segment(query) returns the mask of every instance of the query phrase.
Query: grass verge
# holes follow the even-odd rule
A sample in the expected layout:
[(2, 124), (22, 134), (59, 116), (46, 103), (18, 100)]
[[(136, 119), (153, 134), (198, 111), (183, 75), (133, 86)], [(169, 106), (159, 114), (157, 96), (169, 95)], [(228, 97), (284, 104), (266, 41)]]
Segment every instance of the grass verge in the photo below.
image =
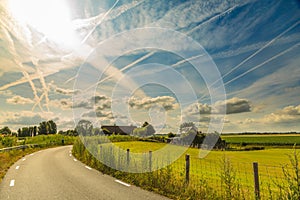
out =
[[(17, 161), (21, 158), (28, 154), (44, 149), (63, 145), (69, 145), (73, 144), (76, 137), (72, 136), (52, 135), (41, 135), (34, 137), (22, 138), (21, 143), (22, 144), (16, 142), (18, 141), (16, 137), (3, 137), (0, 141), (2, 145), (2, 148), (6, 147), (10, 147), (15, 145), (32, 144), (38, 144), (38, 148), (29, 148), (22, 150), (13, 150), (5, 152), (0, 152), (0, 182), (9, 168), (11, 166)], [(63, 139), (63, 144), (62, 142)]]

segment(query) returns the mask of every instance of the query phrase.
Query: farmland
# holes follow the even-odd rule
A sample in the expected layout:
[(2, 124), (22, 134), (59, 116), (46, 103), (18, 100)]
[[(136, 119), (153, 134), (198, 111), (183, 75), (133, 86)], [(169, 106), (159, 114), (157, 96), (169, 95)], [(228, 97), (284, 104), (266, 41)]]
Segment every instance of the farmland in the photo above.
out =
[[(149, 159), (149, 151), (153, 151), (153, 162), (152, 166), (154, 171), (150, 173), (141, 173), (137, 174), (117, 171), (105, 166), (100, 162), (92, 157), (87, 151), (83, 151), (84, 147), (78, 148), (81, 145), (76, 141), (73, 151), (74, 155), (82, 161), (103, 172), (119, 178), (130, 183), (155, 191), (173, 198), (184, 199), (188, 197), (191, 199), (197, 199), (202, 194), (201, 198), (220, 199), (225, 195), (227, 199), (254, 199), (253, 162), (257, 162), (259, 167), (259, 172), (261, 196), (262, 199), (279, 198), (288, 194), (282, 192), (282, 188), (288, 187), (286, 176), (293, 176), (294, 170), (288, 155), (293, 155), (294, 150), (290, 148), (268, 148), (264, 150), (254, 151), (212, 151), (204, 158), (199, 158), (199, 149), (192, 148), (188, 148), (181, 157), (173, 162), (167, 168), (158, 169), (156, 164), (160, 162), (170, 162), (166, 159), (159, 160), (159, 157), (155, 157), (155, 151), (162, 149), (167, 145), (164, 143), (160, 143), (140, 141), (126, 141), (124, 142), (114, 142), (113, 148), (106, 144), (98, 145), (98, 153), (102, 154), (102, 158), (108, 156), (107, 160), (114, 160), (112, 168), (119, 166), (121, 161), (125, 161), (126, 154), (120, 154), (119, 148), (125, 150), (130, 148), (130, 153), (141, 153), (141, 157), (137, 159), (130, 158), (130, 165), (134, 167), (148, 167)], [(185, 155), (190, 154), (190, 180), (188, 185), (184, 185), (185, 180), (186, 166)], [(186, 147), (171, 145), (171, 151), (182, 151)], [(164, 180), (160, 179), (168, 179), (169, 184), (165, 185)], [(174, 187), (183, 189), (174, 190)], [(165, 157), (168, 158), (168, 152)], [(109, 148), (110, 151), (104, 150)], [(80, 153), (78, 149), (82, 149)], [(286, 188), (286, 192), (290, 191)], [(287, 147), (292, 147), (292, 144)]]
[(231, 144), (235, 144), (254, 145), (275, 146), (292, 146), (295, 144), (300, 144), (300, 135), (298, 134), (286, 134), (288, 135), (282, 134), (270, 134), (268, 135), (222, 135), (222, 139), (226, 141), (227, 143)]

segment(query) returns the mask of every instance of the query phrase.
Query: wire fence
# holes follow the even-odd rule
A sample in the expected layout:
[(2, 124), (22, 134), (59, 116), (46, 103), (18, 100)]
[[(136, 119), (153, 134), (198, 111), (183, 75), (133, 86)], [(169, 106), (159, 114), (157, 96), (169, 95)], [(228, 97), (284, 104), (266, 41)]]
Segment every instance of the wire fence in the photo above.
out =
[[(148, 183), (153, 188), (160, 188), (167, 192), (172, 190), (175, 194), (174, 190), (183, 191), (182, 188), (190, 194), (195, 196), (190, 199), (201, 199), (217, 197), (221, 197), (221, 199), (283, 199), (292, 194), (291, 188), (296, 180), (299, 185), (299, 180), (294, 179), (298, 176), (294, 176), (295, 166), (275, 166), (256, 163), (238, 162), (232, 162), (225, 156), (217, 162), (212, 159), (201, 159), (195, 156), (185, 155), (175, 159), (172, 155), (167, 153), (161, 154), (157, 154), (151, 151), (142, 153), (137, 153), (133, 152), (129, 149), (122, 149), (113, 145), (102, 144), (97, 146), (96, 154), (96, 159), (107, 166), (118, 171), (117, 175), (127, 176), (134, 183), (147, 185)], [(213, 196), (197, 197), (197, 195), (206, 193)]]

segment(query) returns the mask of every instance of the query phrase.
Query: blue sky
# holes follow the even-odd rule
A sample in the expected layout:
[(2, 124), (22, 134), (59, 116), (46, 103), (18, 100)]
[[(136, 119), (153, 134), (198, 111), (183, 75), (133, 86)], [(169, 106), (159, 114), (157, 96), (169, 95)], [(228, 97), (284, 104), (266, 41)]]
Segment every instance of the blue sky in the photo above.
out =
[(184, 121), (194, 121), (201, 131), (243, 132), (258, 131), (264, 132), (279, 131), (300, 131), (300, 3), (296, 0), (269, 1), (265, 0), (250, 1), (204, 1), (118, 0), (114, 1), (78, 0), (46, 0), (42, 3), (37, 0), (18, 1), (14, 0), (3, 0), (0, 4), (0, 127), (8, 126), (15, 130), (23, 126), (34, 125), (43, 120), (53, 119), (57, 122), (59, 129), (73, 128), (75, 122), (82, 118), (90, 119), (96, 125), (116, 123), (122, 125), (132, 124), (140, 125), (145, 121), (152, 123), (159, 132), (176, 132), (180, 123)]

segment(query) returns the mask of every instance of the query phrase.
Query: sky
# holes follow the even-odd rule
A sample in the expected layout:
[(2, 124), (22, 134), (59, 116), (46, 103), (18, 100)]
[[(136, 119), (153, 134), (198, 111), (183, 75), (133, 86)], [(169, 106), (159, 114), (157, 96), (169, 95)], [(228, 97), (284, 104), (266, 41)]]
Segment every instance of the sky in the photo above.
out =
[(45, 120), (55, 120), (59, 130), (73, 129), (79, 120), (86, 119), (93, 122), (94, 126), (109, 125), (142, 125), (145, 120), (154, 125), (157, 133), (177, 132), (180, 124), (184, 122), (194, 122), (200, 131), (229, 133), (234, 132), (300, 132), (300, 2), (296, 0), (280, 0), (276, 1), (258, 0), (214, 0), (210, 1), (194, 0), (187, 1), (179, 0), (168, 1), (154, 0), (43, 0), (28, 0), (24, 1), (12, 0), (1, 0), (0, 5), (0, 127), (8, 126), (13, 130), (26, 126), (36, 125)]

